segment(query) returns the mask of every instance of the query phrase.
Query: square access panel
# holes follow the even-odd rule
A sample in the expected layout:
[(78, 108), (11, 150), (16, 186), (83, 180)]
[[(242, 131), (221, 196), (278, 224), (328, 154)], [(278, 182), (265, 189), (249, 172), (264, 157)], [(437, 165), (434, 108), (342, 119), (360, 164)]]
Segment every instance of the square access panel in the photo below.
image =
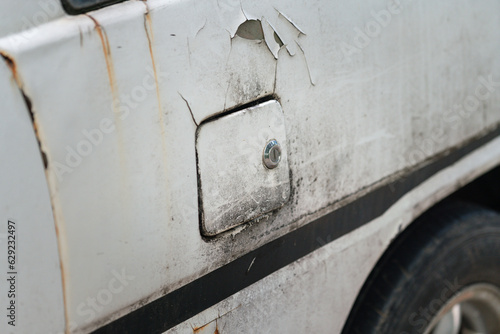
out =
[(201, 202), (200, 206), (202, 235), (213, 236), (254, 219), (266, 213), (280, 208), (288, 201), (290, 194), (290, 182), (286, 148), (286, 135), (284, 117), (280, 104), (275, 99), (255, 106), (223, 116), (203, 124), (199, 128), (196, 143)]

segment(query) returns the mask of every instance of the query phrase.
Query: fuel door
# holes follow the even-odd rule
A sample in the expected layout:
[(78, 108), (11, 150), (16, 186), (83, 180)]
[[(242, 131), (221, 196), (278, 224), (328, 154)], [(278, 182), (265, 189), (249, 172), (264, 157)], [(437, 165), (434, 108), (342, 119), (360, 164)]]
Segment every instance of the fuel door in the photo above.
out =
[(213, 236), (259, 217), (268, 212), (281, 208), (290, 198), (290, 183), (286, 144), (286, 135), (284, 117), (280, 104), (275, 99), (258, 105), (228, 114), (202, 124), (198, 129), (196, 147), (197, 151), (201, 222), (202, 235)]

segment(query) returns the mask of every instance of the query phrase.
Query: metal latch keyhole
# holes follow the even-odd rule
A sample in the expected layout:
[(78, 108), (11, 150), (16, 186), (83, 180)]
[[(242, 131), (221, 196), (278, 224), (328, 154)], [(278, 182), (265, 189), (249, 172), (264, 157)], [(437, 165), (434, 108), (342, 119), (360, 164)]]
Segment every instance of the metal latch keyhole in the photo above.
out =
[(273, 169), (277, 167), (281, 159), (281, 148), (279, 143), (274, 139), (271, 139), (266, 145), (264, 149), (263, 156), (263, 162), (265, 166), (269, 169)]

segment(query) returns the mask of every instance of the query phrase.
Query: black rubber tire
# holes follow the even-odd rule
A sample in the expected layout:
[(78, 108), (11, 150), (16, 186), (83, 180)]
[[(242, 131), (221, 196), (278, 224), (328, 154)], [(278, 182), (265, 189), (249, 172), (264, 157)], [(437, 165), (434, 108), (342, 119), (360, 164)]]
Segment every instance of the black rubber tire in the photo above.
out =
[(411, 226), (398, 237), (377, 264), (361, 291), (356, 301), (342, 333), (371, 334), (410, 334), (423, 333), (432, 318), (452, 295), (465, 287), (475, 283), (490, 283), (500, 288), (500, 213), (471, 204), (456, 202), (447, 202), (439, 205), (418, 218)]

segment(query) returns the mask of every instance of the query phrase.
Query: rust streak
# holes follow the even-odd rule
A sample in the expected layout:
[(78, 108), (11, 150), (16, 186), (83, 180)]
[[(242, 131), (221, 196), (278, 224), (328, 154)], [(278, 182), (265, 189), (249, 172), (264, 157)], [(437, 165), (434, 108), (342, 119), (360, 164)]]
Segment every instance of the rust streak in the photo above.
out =
[[(18, 74), (16, 62), (12, 56), (3, 51), (0, 51), (0, 56), (5, 60), (13, 75), (13, 77), (24, 100), (32, 123), (36, 139), (38, 143), (47, 177), (49, 180), (48, 171), (48, 161), (46, 153), (43, 151), (41, 141), (39, 130), (35, 117), (31, 100), (25, 92)], [(55, 230), (59, 249), (59, 260), (61, 272), (61, 279), (64, 308), (65, 328), (65, 333), (69, 334), (69, 326), (68, 303), (66, 289), (66, 282), (65, 278), (66, 274), (62, 258), (62, 241), (60, 237), (60, 231), (55, 206), (51, 195), (51, 203), (55, 226)]]
[[(110, 43), (106, 31), (95, 18), (88, 14), (83, 14), (94, 22), (95, 28), (101, 42), (106, 65), (111, 94), (111, 108), (114, 118), (114, 123), (117, 134), (116, 136), (117, 146), (117, 150), (119, 157), (121, 171), (120, 176), (123, 184), (127, 184), (127, 173), (126, 169), (127, 163), (125, 148), (122, 121), (127, 117), (128, 113), (121, 111), (119, 98), (117, 88), (114, 64), (113, 65)], [(121, 194), (123, 203), (129, 200), (129, 192), (122, 192)]]
[[(112, 99), (112, 109), (114, 117), (118, 140), (118, 144), (121, 166), (125, 166), (125, 156), (123, 140), (123, 131), (121, 125), (122, 121), (126, 115), (120, 112), (120, 101), (118, 96), (115, 73), (114, 65), (112, 59), (111, 50), (109, 40), (105, 30), (104, 29), (95, 18), (88, 14), (83, 14), (88, 17), (93, 21), (95, 25), (95, 29), (97, 32), (101, 41), (106, 65), (109, 83), (111, 91)], [(121, 176), (124, 177), (124, 174)]]
[(108, 38), (106, 33), (104, 29), (95, 18), (88, 14), (83, 14), (88, 17), (94, 22), (96, 30), (102, 43), (105, 60), (107, 68), (108, 77), (112, 93), (113, 103), (113, 110), (117, 115), (118, 97), (117, 99), (116, 84), (114, 66), (112, 60), (110, 46)]
[[(154, 35), (152, 21), (150, 14), (149, 9), (147, 2), (144, 2), (146, 9), (144, 16), (144, 25), (145, 31), (147, 38), (152, 67), (154, 75), (158, 108), (158, 117), (160, 125), (161, 137), (162, 157), (163, 165), (168, 167), (167, 152), (168, 152), (166, 140), (166, 132), (165, 123), (161, 99), (160, 89), (155, 58), (154, 53)], [(169, 199), (167, 195), (167, 202)]]
[(48, 160), (46, 154), (42, 148), (39, 128), (36, 121), (31, 100), (25, 92), (22, 85), (17, 69), (17, 65), (13, 57), (9, 55), (4, 51), (0, 51), (0, 55), (6, 62), (12, 73), (15, 82), (23, 98), (31, 120), (36, 139), (38, 143), (41, 154), (43, 164), (45, 169), (49, 168), (48, 167)]
[(193, 332), (194, 334), (199, 333), (211, 323), (212, 322), (208, 323), (204, 325), (199, 327), (195, 327), (193, 328)]
[(61, 272), (61, 279), (63, 296), (64, 304), (65, 330), (65, 334), (69, 334), (70, 330), (68, 308), (69, 302), (68, 302), (67, 291), (68, 285), (67, 287), (66, 277), (68, 274), (65, 267), (63, 262), (62, 255), (64, 248), (65, 248), (63, 244), (64, 242), (62, 238), (62, 233), (60, 232), (60, 228), (59, 223), (61, 219), (56, 213), (56, 209), (54, 205), (54, 200), (51, 195), (51, 202), (55, 226), (55, 230), (58, 244), (59, 254), (60, 254), (59, 259), (60, 266)]
[(144, 23), (145, 27), (145, 30), (148, 42), (148, 46), (152, 63), (152, 66), (154, 75), (158, 105), (158, 116), (160, 120), (161, 130), (163, 139), (165, 136), (165, 127), (163, 114), (162, 110), (161, 95), (159, 89), (159, 83), (157, 73), (157, 69), (155, 60), (153, 47), (154, 41), (154, 33), (153, 31), (151, 17), (149, 11), (149, 7), (145, 1), (146, 10)]
[(12, 71), (14, 79), (19, 88), (21, 89), (22, 85), (19, 77), (18, 74), (16, 62), (15, 63), (14, 58), (4, 51), (0, 51), (0, 55), (3, 57), (11, 71)]

